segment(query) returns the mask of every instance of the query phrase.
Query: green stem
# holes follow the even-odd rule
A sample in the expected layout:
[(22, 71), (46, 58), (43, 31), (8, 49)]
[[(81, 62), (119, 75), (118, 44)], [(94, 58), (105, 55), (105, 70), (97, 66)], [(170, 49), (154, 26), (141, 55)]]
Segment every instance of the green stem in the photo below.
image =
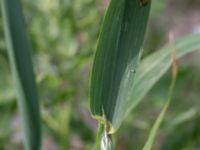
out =
[(97, 135), (96, 140), (95, 150), (113, 150), (112, 140), (112, 136), (107, 134), (105, 131), (106, 129), (104, 124), (100, 123), (99, 124), (98, 131)]
[(153, 126), (150, 132), (150, 134), (146, 143), (144, 147), (143, 146), (143, 150), (151, 150), (152, 148), (157, 134), (160, 126), (168, 109), (170, 104), (172, 100), (173, 92), (175, 87), (176, 81), (176, 75), (172, 80), (172, 81), (169, 88), (168, 98), (162, 110)]
[(104, 124), (100, 123), (99, 124), (97, 135), (96, 140), (95, 150), (101, 150), (101, 143), (104, 132)]

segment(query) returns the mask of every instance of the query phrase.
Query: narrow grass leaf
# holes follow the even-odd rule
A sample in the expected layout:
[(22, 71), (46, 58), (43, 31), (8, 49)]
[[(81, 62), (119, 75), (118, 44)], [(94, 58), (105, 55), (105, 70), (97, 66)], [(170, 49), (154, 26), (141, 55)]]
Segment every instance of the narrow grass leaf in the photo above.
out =
[(149, 14), (150, 6), (151, 1), (135, 0), (111, 0), (106, 14), (101, 32), (98, 43), (92, 72), (90, 95), (91, 101), (90, 100), (91, 109), (93, 116), (100, 120), (103, 120), (102, 117), (104, 111), (109, 127), (107, 130), (108, 133), (113, 133), (119, 125), (119, 123), (122, 119), (120, 114), (127, 108), (123, 106), (124, 101), (128, 96), (132, 87), (137, 65), (140, 58), (142, 44), (143, 44), (144, 37)]
[(22, 123), (25, 135), (24, 140), (24, 150), (40, 150), (40, 116), (39, 111), (38, 100), (36, 90), (35, 80), (33, 70), (31, 59), (30, 50), (30, 46), (27, 35), (25, 29), (25, 24), (23, 18), (21, 7), (19, 0), (1, 0), (2, 11), (4, 27), (6, 40), (11, 68), (14, 78), (17, 97), (20, 114), (22, 118)]
[(169, 91), (168, 98), (161, 112), (155, 122), (150, 132), (150, 134), (144, 146), (143, 150), (151, 150), (153, 146), (157, 134), (161, 124), (164, 119), (164, 117), (167, 111), (172, 100), (172, 97), (175, 86), (176, 81), (177, 77), (178, 67), (176, 57), (176, 53), (173, 44), (174, 46), (174, 39), (172, 34), (171, 33), (169, 37), (170, 41), (171, 47), (173, 51), (172, 52), (172, 63), (173, 61), (172, 70), (172, 81), (170, 85)]
[(186, 111), (171, 119), (168, 125), (166, 130), (169, 132), (170, 131), (172, 131), (179, 126), (185, 123), (190, 122), (191, 122), (191, 120), (195, 118), (198, 114), (198, 109), (195, 105), (195, 107), (191, 108), (188, 110), (186, 110)]
[[(166, 46), (150, 55), (146, 58), (143, 59), (139, 67), (138, 68), (133, 86), (131, 87), (131, 91), (129, 96), (128, 99), (125, 99), (122, 108), (124, 108), (124, 111), (120, 111), (123, 112), (117, 116), (122, 115), (120, 116), (119, 125), (120, 125), (124, 118), (141, 102), (144, 97), (158, 81), (167, 71), (170, 67), (172, 63), (171, 58), (171, 50), (170, 52), (171, 47), (167, 44)], [(174, 43), (174, 47), (176, 50), (176, 55), (177, 59), (178, 59), (188, 54), (197, 50), (200, 50), (200, 35), (191, 35), (186, 37), (185, 37), (178, 40)]]
[(170, 96), (166, 102), (162, 110), (157, 119), (150, 132), (150, 134), (146, 143), (143, 149), (144, 150), (151, 150), (153, 146), (157, 133), (161, 124), (163, 120), (167, 110), (170, 104), (172, 97)]

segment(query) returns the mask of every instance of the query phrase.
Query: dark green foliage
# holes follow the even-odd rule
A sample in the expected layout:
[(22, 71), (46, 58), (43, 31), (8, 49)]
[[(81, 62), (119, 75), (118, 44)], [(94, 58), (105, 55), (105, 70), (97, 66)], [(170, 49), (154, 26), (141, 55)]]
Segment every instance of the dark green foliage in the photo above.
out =
[(90, 104), (93, 115), (98, 118), (102, 116), (104, 111), (105, 115), (114, 128), (114, 130), (119, 127), (120, 124), (123, 117), (119, 114), (123, 113), (129, 104), (126, 101), (130, 92), (136, 70), (137, 65), (140, 58), (141, 50), (143, 42), (149, 14), (150, 6), (150, 1), (146, 6), (141, 6), (140, 1), (136, 0), (111, 0), (109, 7), (108, 7), (99, 39), (94, 62), (92, 73), (90, 92), (91, 98)]
[[(44, 147), (49, 146), (56, 149), (64, 148), (67, 149), (78, 149), (91, 150), (95, 141), (97, 122), (91, 118), (88, 100), (88, 85), (90, 77), (91, 66), (102, 19), (107, 3), (111, 0), (60, 0), (56, 1), (48, 0), (21, 0), (27, 29), (32, 48), (32, 55), (38, 87), (38, 93), (42, 110), (42, 118)], [(148, 68), (151, 68), (150, 62), (154, 61), (169, 50), (167, 46), (153, 58), (148, 61), (145, 61), (148, 55), (156, 51), (168, 42), (167, 36), (169, 31), (174, 32), (177, 39), (181, 39), (175, 42), (175, 46), (180, 42), (185, 43), (176, 50), (184, 49), (185, 52), (179, 60), (179, 75), (174, 93), (173, 100), (169, 110), (166, 115), (160, 129), (153, 149), (182, 149), (191, 150), (198, 149), (199, 145), (198, 115), (193, 113), (199, 113), (200, 81), (199, 56), (198, 52), (188, 54), (185, 50), (192, 47), (197, 50), (196, 44), (200, 38), (198, 36), (187, 36), (190, 33), (197, 33), (199, 24), (199, 0), (179, 0), (175, 1), (171, 0), (152, 0), (151, 12), (143, 55), (143, 60), (138, 67), (130, 97), (131, 104), (128, 109), (124, 109), (124, 115), (127, 116), (117, 133), (113, 135), (113, 140), (116, 150), (141, 150), (149, 134), (151, 128), (165, 102), (170, 81), (171, 81), (171, 73), (169, 70), (170, 64), (168, 57), (169, 52), (162, 62), (167, 62), (163, 68), (162, 64), (153, 67), (157, 73), (152, 73)], [(0, 125), (0, 150), (22, 150), (21, 132), (16, 125), (19, 121), (18, 112), (15, 93), (13, 89), (14, 85), (12, 81), (9, 66), (7, 50), (5, 40), (3, 33), (3, 22), (1, 14), (0, 17), (0, 112), (1, 116)], [(150, 80), (145, 78), (147, 77), (154, 79), (148, 84)], [(160, 82), (158, 79), (164, 75)], [(20, 137), (15, 141), (16, 135)], [(184, 34), (187, 38), (181, 38)], [(136, 75), (143, 72), (143, 75)], [(166, 71), (161, 72), (162, 68)], [(191, 41), (187, 42), (191, 37)], [(192, 110), (195, 106), (194, 112)]]
[(31, 59), (30, 50), (30, 46), (26, 32), (21, 8), (19, 0), (11, 1), (13, 0), (1, 0), (3, 18), (5, 34), (7, 45), (11, 69), (13, 74), (13, 78), (14, 78), (17, 97), (19, 110), (20, 110), (20, 114), (22, 118), (24, 133), (25, 134), (24, 139), (24, 146), (25, 150), (40, 150), (40, 118), (38, 102), (35, 81)]

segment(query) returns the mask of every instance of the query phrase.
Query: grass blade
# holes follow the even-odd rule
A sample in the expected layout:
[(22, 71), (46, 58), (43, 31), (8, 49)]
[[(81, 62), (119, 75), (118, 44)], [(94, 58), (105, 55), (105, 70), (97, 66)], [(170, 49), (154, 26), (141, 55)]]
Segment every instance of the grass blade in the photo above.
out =
[(147, 140), (145, 145), (144, 146), (143, 150), (151, 150), (152, 148), (157, 134), (160, 126), (168, 109), (170, 104), (172, 100), (172, 97), (175, 86), (176, 81), (177, 77), (178, 66), (177, 63), (176, 58), (176, 54), (175, 50), (176, 51), (173, 46), (174, 40), (173, 36), (174, 35), (170, 34), (169, 39), (171, 45), (172, 51), (172, 60), (173, 64), (172, 71), (172, 81), (170, 85), (169, 90), (168, 98), (161, 112), (155, 122), (150, 132), (150, 134)]
[(172, 81), (170, 88), (170, 93), (169, 97), (166, 102), (162, 110), (157, 119), (150, 132), (150, 134), (146, 143), (143, 149), (144, 150), (151, 150), (153, 146), (157, 133), (161, 124), (163, 120), (167, 110), (171, 102), (172, 98), (172, 93), (175, 85), (175, 81)]
[(1, 0), (2, 11), (4, 26), (6, 40), (11, 68), (13, 74), (17, 96), (18, 104), (22, 121), (25, 136), (24, 139), (24, 149), (29, 150), (40, 150), (40, 116), (39, 111), (38, 100), (36, 90), (35, 80), (33, 70), (31, 59), (30, 50), (30, 46), (26, 32), (21, 7), (19, 0)]
[[(171, 47), (167, 44), (166, 46), (152, 54), (147, 57), (147, 58), (143, 59), (139, 67), (135, 77), (135, 81), (133, 85), (128, 99), (125, 99), (123, 108), (126, 108), (122, 114), (121, 112), (121, 117), (119, 117), (123, 119), (118, 122), (122, 122), (125, 117), (141, 102), (144, 97), (159, 80), (167, 71), (170, 67), (172, 63), (171, 58), (171, 53), (170, 51)], [(177, 59), (178, 59), (188, 54), (197, 50), (200, 50), (200, 35), (191, 35), (178, 40), (174, 43), (174, 47), (176, 50), (176, 55)]]
[(111, 0), (110, 4), (106, 13), (97, 48), (92, 72), (90, 95), (91, 101), (90, 100), (91, 109), (93, 116), (102, 121), (103, 119), (103, 113), (104, 111), (107, 120), (106, 124), (109, 124), (109, 129), (107, 129), (107, 133), (113, 133), (119, 125), (119, 121), (121, 116), (119, 114), (126, 109), (122, 104), (129, 94), (130, 92), (130, 87), (132, 86), (136, 68), (140, 57), (141, 51), (141, 47), (143, 43), (145, 32), (149, 14), (150, 6), (150, 1), (146, 4), (140, 3), (143, 1), (137, 0)]

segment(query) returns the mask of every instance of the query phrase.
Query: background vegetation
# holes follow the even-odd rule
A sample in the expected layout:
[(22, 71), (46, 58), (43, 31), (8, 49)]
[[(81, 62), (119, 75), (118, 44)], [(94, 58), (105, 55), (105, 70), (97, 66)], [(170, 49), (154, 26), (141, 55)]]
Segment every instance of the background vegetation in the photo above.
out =
[[(40, 104), (42, 110), (43, 150), (56, 150), (60, 148), (66, 149), (68, 147), (75, 150), (90, 149), (94, 143), (97, 125), (96, 121), (92, 119), (89, 109), (88, 89), (91, 67), (101, 23), (108, 1), (106, 0), (37, 0), (33, 1), (27, 0), (22, 0), (23, 9), (26, 20), (27, 29), (29, 33), (33, 51), (32, 52), (34, 67), (38, 88)], [(199, 103), (200, 93), (200, 65), (199, 53), (193, 53), (179, 60), (179, 74), (175, 91), (174, 98), (160, 131), (156, 141), (155, 149), (172, 150), (194, 150), (200, 148), (200, 129), (199, 125), (200, 121)], [(161, 47), (168, 42), (168, 34), (171, 30), (177, 38), (191, 34), (200, 34), (200, 2), (197, 0), (174, 1), (170, 0), (153, 0), (153, 4), (148, 29), (143, 56), (146, 56)], [(128, 116), (120, 129), (114, 138), (118, 150), (141, 149), (146, 141), (151, 127), (163, 106), (171, 79), (171, 74), (167, 73), (164, 77), (145, 98), (145, 100)], [(5, 150), (20, 150), (22, 146), (22, 135), (15, 94), (9, 66), (2, 25), (2, 20), (0, 17), (0, 117), (0, 149)]]

